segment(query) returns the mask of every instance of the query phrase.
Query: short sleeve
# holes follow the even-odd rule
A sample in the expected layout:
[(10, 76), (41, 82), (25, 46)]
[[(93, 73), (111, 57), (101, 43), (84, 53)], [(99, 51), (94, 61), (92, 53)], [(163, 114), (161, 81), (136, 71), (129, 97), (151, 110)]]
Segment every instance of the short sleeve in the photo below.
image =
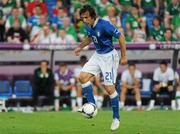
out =
[(153, 80), (155, 81), (159, 81), (158, 74), (159, 76), (158, 70), (156, 69), (153, 74)]
[(168, 80), (171, 81), (175, 80), (174, 79), (174, 72), (170, 67), (169, 69), (169, 76)]
[(141, 71), (138, 70), (136, 76), (136, 78), (141, 79), (142, 78), (142, 74)]
[(119, 37), (121, 34), (119, 30), (112, 24), (108, 21), (106, 21), (104, 25), (106, 32), (110, 35), (116, 38), (120, 38)]

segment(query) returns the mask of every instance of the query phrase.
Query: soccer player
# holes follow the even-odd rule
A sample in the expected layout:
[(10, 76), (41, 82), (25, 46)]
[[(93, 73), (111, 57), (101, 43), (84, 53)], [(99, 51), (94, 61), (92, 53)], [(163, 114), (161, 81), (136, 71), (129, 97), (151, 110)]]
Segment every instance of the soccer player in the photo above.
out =
[(112, 41), (112, 37), (115, 37), (119, 39), (119, 43), (121, 48), (121, 61), (120, 59), (121, 64), (127, 64), (126, 53), (125, 40), (123, 35), (109, 22), (97, 17), (96, 14), (95, 10), (89, 5), (84, 5), (80, 11), (80, 15), (82, 20), (85, 24), (86, 32), (87, 30), (87, 35), (74, 51), (76, 56), (79, 56), (82, 49), (93, 41), (94, 45), (95, 45), (96, 51), (89, 60), (84, 66), (80, 74), (79, 78), (81, 85), (82, 83), (83, 94), (87, 99), (87, 101), (95, 104), (95, 100), (93, 94), (92, 84), (91, 84), (90, 80), (95, 74), (95, 76), (102, 72), (104, 80), (105, 89), (109, 95), (111, 99), (112, 108), (113, 114), (113, 120), (111, 126), (111, 130), (116, 130), (119, 126), (120, 121), (119, 120), (119, 98), (118, 94), (115, 89), (115, 82), (117, 74), (117, 71), (119, 63), (119, 57), (117, 52), (114, 48)]
[(134, 94), (135, 94), (135, 96), (137, 107), (138, 110), (142, 110), (141, 104), (143, 103), (141, 101), (140, 90), (142, 74), (141, 71), (137, 69), (135, 64), (131, 63), (128, 65), (128, 69), (125, 70), (122, 74), (121, 80), (122, 84), (121, 95), (120, 99), (121, 104), (121, 108), (125, 107), (124, 106), (125, 101), (126, 97), (126, 93), (129, 91)]
[(156, 94), (160, 92), (161, 91), (165, 90), (168, 91), (171, 101), (171, 106), (172, 110), (176, 110), (175, 95), (175, 91), (173, 87), (173, 83), (175, 79), (174, 76), (174, 72), (172, 68), (168, 67), (168, 65), (166, 61), (162, 61), (159, 66), (159, 67), (154, 70), (153, 77), (153, 86), (154, 86), (151, 96), (150, 104), (148, 109), (146, 110), (149, 111), (153, 109), (154, 109), (155, 100), (156, 98)]

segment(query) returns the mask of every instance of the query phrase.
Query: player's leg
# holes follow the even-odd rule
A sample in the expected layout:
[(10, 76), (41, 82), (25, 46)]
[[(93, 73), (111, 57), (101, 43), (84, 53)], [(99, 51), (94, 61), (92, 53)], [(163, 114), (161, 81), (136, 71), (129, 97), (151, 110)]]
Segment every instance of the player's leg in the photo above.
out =
[(77, 84), (76, 86), (77, 96), (77, 104), (78, 108), (81, 108), (82, 106), (82, 89), (80, 85), (81, 84)]
[(105, 85), (105, 89), (108, 94), (109, 94), (111, 101), (112, 108), (113, 112), (113, 119), (117, 118), (118, 120), (119, 118), (119, 97), (117, 91), (115, 90), (115, 86), (113, 85)]
[(140, 93), (140, 89), (139, 86), (135, 86), (134, 90), (136, 102), (137, 108), (139, 110), (141, 110), (142, 106), (141, 97)]
[(93, 94), (93, 87), (90, 80), (91, 80), (91, 78), (95, 75), (96, 75), (100, 73), (100, 68), (98, 64), (99, 63), (98, 58), (97, 52), (96, 54), (95, 52), (88, 62), (84, 65), (79, 77), (79, 80), (82, 86), (82, 89), (83, 97), (84, 95), (87, 99), (87, 101), (95, 104), (95, 100)]
[(77, 110), (76, 103), (77, 98), (76, 95), (77, 97), (76, 87), (74, 86), (71, 90), (71, 105), (72, 111), (76, 111)]
[(90, 79), (94, 76), (92, 74), (85, 72), (81, 72), (79, 78), (80, 81), (82, 86), (83, 92), (82, 90), (83, 95), (87, 98), (87, 101), (95, 104), (95, 100), (93, 94), (93, 87), (90, 81)]
[(177, 110), (180, 110), (180, 85), (177, 85), (176, 97), (177, 105)]
[(113, 121), (111, 125), (111, 130), (116, 130), (119, 126), (120, 123), (119, 118), (120, 120), (119, 111), (119, 96), (116, 90), (115, 89), (115, 84), (117, 75), (117, 71), (119, 64), (119, 57), (116, 50), (114, 50), (109, 53), (102, 56), (99, 60), (99, 65), (101, 68), (104, 80), (105, 89), (108, 94), (109, 94), (111, 101), (112, 108), (113, 114)]
[(59, 111), (60, 107), (60, 93), (59, 88), (60, 90), (59, 85), (56, 84), (54, 90), (54, 103), (55, 111)]
[(96, 84), (95, 86), (93, 82), (93, 92), (96, 105), (97, 105), (98, 94), (97, 93), (97, 87)]
[(151, 110), (154, 109), (155, 101), (157, 93), (160, 92), (160, 88), (161, 88), (159, 84), (155, 84), (153, 90), (151, 94), (151, 98), (149, 106), (150, 107), (146, 110), (149, 111)]
[(172, 110), (176, 110), (176, 106), (175, 97), (175, 91), (173, 87), (173, 85), (169, 85), (167, 89), (168, 90), (171, 101), (171, 108)]
[(124, 84), (122, 84), (121, 92), (120, 99), (120, 108), (123, 109), (125, 104), (126, 96), (127, 90), (128, 90), (126, 85)]
[(38, 102), (39, 91), (39, 87), (37, 85), (33, 85), (33, 103), (34, 111), (36, 111), (37, 110)]

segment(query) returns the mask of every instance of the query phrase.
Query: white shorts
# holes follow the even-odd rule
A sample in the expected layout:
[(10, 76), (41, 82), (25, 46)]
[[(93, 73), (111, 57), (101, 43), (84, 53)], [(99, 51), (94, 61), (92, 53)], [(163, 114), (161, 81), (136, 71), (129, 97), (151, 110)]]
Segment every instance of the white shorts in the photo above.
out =
[(102, 72), (104, 80), (104, 85), (111, 85), (115, 84), (117, 75), (117, 71), (119, 64), (119, 56), (116, 50), (115, 49), (110, 52), (105, 54), (98, 54), (96, 51), (89, 60), (84, 66), (82, 70), (82, 72), (86, 72), (94, 75), (97, 75)]

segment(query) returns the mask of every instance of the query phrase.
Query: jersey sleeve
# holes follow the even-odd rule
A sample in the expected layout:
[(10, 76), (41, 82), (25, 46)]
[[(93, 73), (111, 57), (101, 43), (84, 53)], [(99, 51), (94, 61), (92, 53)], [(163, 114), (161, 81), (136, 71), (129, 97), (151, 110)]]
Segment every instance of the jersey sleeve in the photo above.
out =
[(112, 24), (108, 21), (106, 21), (104, 25), (106, 32), (110, 35), (116, 38), (120, 38), (119, 37), (121, 34), (121, 32)]

